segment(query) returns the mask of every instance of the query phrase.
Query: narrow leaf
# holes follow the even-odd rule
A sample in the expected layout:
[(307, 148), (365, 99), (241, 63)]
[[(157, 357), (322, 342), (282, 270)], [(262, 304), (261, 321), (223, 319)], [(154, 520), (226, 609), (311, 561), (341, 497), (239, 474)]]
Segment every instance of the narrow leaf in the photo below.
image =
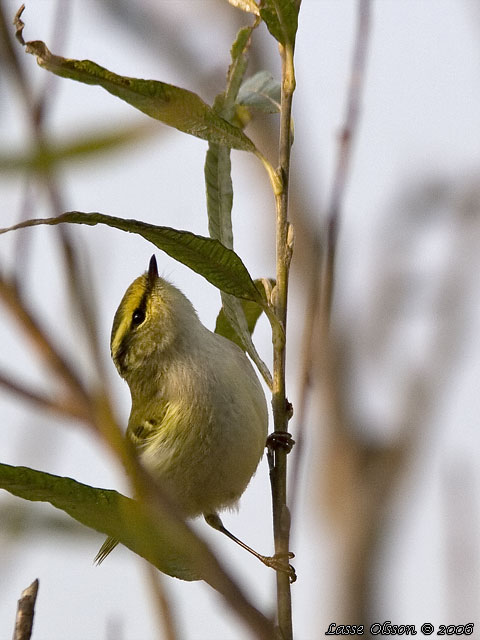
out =
[(237, 104), (260, 110), (267, 113), (273, 113), (280, 112), (281, 90), (280, 83), (267, 71), (260, 71), (246, 80), (242, 85), (238, 93), (237, 100)]
[(223, 98), (222, 104), (219, 113), (225, 119), (230, 120), (234, 113), (234, 104), (245, 73), (248, 61), (247, 54), (252, 33), (255, 26), (241, 28), (231, 48), (231, 63), (228, 70), (226, 89), (224, 93), (219, 96)]
[[(205, 162), (205, 176), (209, 225), (209, 232), (211, 237), (220, 240), (224, 245), (233, 250), (233, 237), (231, 215), (233, 200), (233, 190), (231, 178), (231, 169), (230, 150), (226, 146), (210, 143)], [(227, 83), (225, 92), (217, 96), (214, 107), (221, 116), (228, 120), (232, 119), (235, 113), (235, 101), (247, 67), (247, 52), (254, 26), (241, 29), (238, 33), (236, 39), (231, 48), (231, 62), (227, 75)], [(234, 296), (221, 290), (222, 306), (227, 322), (232, 329), (232, 333), (237, 339), (237, 344), (250, 355), (269, 385), (271, 384), (271, 375), (268, 369), (259, 356), (251, 339), (241, 302)]]
[(261, 280), (256, 280), (255, 282), (264, 303), (263, 305), (253, 302), (250, 304), (245, 305), (246, 300), (240, 300), (233, 296), (222, 292), (222, 308), (217, 318), (215, 332), (235, 342), (242, 350), (246, 351), (256, 365), (269, 388), (271, 389), (273, 383), (271, 374), (267, 366), (259, 355), (253, 342), (251, 337), (257, 321), (262, 312), (267, 305), (265, 291)]
[(80, 483), (70, 478), (61, 477), (27, 468), (0, 464), (0, 488), (4, 489), (16, 496), (27, 500), (46, 502), (63, 511), (82, 524), (117, 539), (133, 551), (146, 559), (163, 572), (171, 576), (186, 580), (196, 580), (204, 578), (201, 565), (192, 549), (192, 542), (187, 528), (175, 522), (165, 514), (160, 523), (138, 502), (124, 496), (116, 491), (96, 488)]
[(295, 37), (298, 25), (298, 10), (296, 0), (263, 0), (260, 10), (261, 17), (266, 24), (268, 29), (279, 43), (293, 45), (295, 41)]
[[(210, 142), (206, 157), (204, 171), (205, 175), (208, 219), (210, 236), (218, 240), (228, 248), (233, 250), (233, 239), (231, 217), (231, 213), (233, 201), (233, 190), (231, 178), (231, 170), (230, 149), (224, 145), (220, 145)], [(229, 121), (233, 117), (235, 110), (235, 102), (247, 65), (246, 51), (249, 45), (253, 27), (244, 27), (238, 33), (236, 39), (231, 48), (231, 63), (228, 70), (226, 91), (217, 96), (213, 107), (219, 115)]]
[(216, 332), (233, 341), (244, 351), (246, 351), (259, 370), (267, 385), (271, 390), (273, 387), (273, 381), (272, 376), (267, 366), (261, 358), (257, 351), (252, 339), (244, 309), (241, 302), (237, 297), (221, 292), (222, 305), (221, 314), (223, 313), (225, 320), (220, 319), (220, 324), (215, 329)]
[(0, 234), (14, 230), (39, 225), (55, 225), (63, 223), (85, 224), (92, 226), (99, 224), (104, 224), (114, 228), (140, 235), (176, 260), (184, 264), (204, 277), (212, 284), (221, 290), (241, 298), (255, 300), (261, 304), (262, 299), (248, 271), (238, 255), (233, 251), (225, 247), (217, 240), (197, 235), (190, 232), (162, 226), (153, 225), (135, 220), (119, 218), (98, 213), (87, 213), (74, 211), (65, 213), (57, 217), (51, 218), (28, 220), (6, 229), (0, 229)]
[(224, 146), (210, 143), (206, 156), (204, 171), (205, 177), (209, 232), (211, 237), (217, 239), (228, 248), (233, 249), (233, 239), (231, 219), (231, 212), (233, 200), (233, 190), (231, 178), (231, 169), (230, 150)]
[(255, 145), (241, 130), (222, 118), (196, 94), (188, 90), (158, 81), (139, 79), (118, 75), (89, 60), (68, 59), (52, 54), (42, 41), (31, 41), (26, 44), (26, 51), (36, 56), (39, 65), (57, 75), (87, 84), (98, 85), (149, 116), (181, 131), (209, 141), (225, 145), (231, 148), (255, 152)]

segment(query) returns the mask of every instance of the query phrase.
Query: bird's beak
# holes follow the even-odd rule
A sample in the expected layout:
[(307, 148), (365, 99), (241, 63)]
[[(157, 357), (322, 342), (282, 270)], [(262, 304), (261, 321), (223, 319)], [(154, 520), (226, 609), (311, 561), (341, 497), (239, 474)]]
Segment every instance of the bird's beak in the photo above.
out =
[(158, 272), (157, 264), (156, 260), (155, 255), (152, 255), (152, 256), (149, 263), (148, 274), (148, 282), (150, 287), (154, 287), (153, 286), (158, 278), (159, 277)]

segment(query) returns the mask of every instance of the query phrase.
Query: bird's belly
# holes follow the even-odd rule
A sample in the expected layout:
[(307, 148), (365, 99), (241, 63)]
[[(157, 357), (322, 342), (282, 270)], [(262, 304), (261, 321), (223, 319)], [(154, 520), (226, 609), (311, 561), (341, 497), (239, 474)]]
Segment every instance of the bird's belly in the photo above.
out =
[(192, 517), (234, 506), (245, 489), (262, 456), (265, 440), (262, 426), (241, 420), (241, 424), (229, 425), (227, 429), (212, 422), (205, 424), (201, 430), (196, 428), (195, 423), (188, 425), (186, 429), (177, 428), (170, 433), (159, 434), (141, 453), (141, 461), (187, 516)]

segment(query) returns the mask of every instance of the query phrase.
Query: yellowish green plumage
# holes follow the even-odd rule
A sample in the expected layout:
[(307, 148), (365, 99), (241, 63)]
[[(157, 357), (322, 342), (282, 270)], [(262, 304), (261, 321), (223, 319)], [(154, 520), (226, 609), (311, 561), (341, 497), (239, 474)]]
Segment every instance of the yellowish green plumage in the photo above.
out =
[[(158, 276), (156, 262), (153, 256), (148, 271), (134, 281), (127, 290), (115, 315), (111, 338), (111, 356), (119, 372), (129, 385), (133, 401), (126, 435), (136, 446), (141, 461), (180, 508), (187, 517), (216, 514), (219, 510), (234, 506), (246, 488), (262, 456), (267, 434), (267, 409), (263, 390), (250, 362), (238, 346), (204, 327), (190, 302), (177, 288)], [(96, 558), (101, 561), (116, 544), (108, 539)]]

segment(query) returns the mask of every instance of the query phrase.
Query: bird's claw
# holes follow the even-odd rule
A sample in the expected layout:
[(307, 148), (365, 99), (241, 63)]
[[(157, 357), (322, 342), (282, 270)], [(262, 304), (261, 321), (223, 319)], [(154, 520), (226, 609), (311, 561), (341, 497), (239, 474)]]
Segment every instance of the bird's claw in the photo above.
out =
[(293, 439), (291, 434), (287, 432), (275, 431), (268, 435), (266, 443), (267, 448), (271, 451), (276, 449), (281, 448), (285, 449), (288, 454), (291, 451), (295, 442)]
[(294, 583), (297, 579), (297, 575), (293, 566), (285, 563), (285, 559), (289, 560), (295, 557), (295, 555), (292, 551), (287, 553), (278, 553), (273, 556), (263, 556), (259, 559), (267, 566), (277, 571), (288, 574), (290, 583)]

